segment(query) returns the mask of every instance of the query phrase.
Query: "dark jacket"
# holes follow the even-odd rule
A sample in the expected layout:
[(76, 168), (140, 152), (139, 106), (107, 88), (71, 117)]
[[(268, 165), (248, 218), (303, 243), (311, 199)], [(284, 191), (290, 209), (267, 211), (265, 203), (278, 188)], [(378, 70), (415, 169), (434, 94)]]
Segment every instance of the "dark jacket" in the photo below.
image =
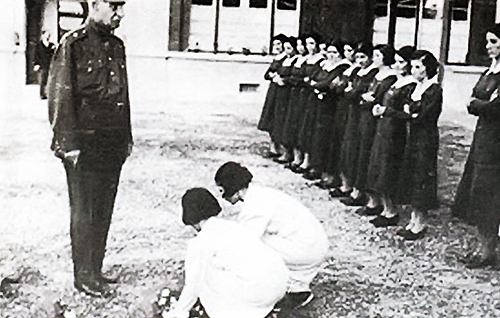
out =
[(35, 65), (39, 65), (42, 70), (48, 70), (51, 60), (55, 50), (55, 46), (54, 44), (49, 42), (48, 46), (47, 46), (41, 41), (39, 41), (36, 47), (34, 63)]
[(51, 147), (59, 157), (65, 152), (73, 150), (81, 150), (82, 161), (90, 163), (122, 164), (126, 157), (128, 147), (132, 142), (129, 98), (124, 43), (106, 28), (91, 21), (83, 28), (67, 34), (62, 40), (56, 51), (49, 74), (49, 118), (54, 134)]

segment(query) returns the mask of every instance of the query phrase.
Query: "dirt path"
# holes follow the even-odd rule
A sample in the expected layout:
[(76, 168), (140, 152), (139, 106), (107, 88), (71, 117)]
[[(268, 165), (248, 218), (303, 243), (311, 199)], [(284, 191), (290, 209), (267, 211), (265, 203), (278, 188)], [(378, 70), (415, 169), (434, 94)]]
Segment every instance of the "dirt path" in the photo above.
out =
[[(255, 106), (256, 96), (242, 94), (229, 103), (221, 99), (204, 103), (181, 100), (171, 101), (168, 111), (154, 110), (139, 104), (134, 107), (133, 122), (135, 145), (134, 153), (124, 166), (105, 260), (105, 268), (119, 270), (121, 274), (116, 297), (108, 300), (92, 299), (77, 293), (73, 287), (69, 232), (69, 210), (63, 167), (48, 149), (50, 133), (46, 118), (46, 105), (36, 99), (36, 87), (30, 87), (25, 90), (24, 106), (14, 110), (2, 107), (0, 142), (0, 278), (22, 268), (28, 269), (29, 276), (19, 287), (17, 298), (0, 298), (0, 317), (53, 317), (53, 303), (59, 296), (81, 317), (151, 317), (151, 303), (163, 286), (178, 289), (182, 286), (183, 259), (187, 240), (195, 234), (192, 230), (183, 226), (180, 220), (180, 199), (185, 190), (194, 186), (204, 186), (217, 193), (213, 180), (216, 169), (225, 161), (234, 160), (248, 167), (258, 182), (280, 189), (298, 198), (315, 213), (323, 223), (330, 238), (331, 246), (326, 267), (315, 281), (313, 290), (318, 297), (307, 307), (295, 313), (295, 317), (500, 317), (500, 293), (498, 271), (468, 271), (456, 261), (457, 256), (476, 247), (473, 230), (449, 218), (448, 207), (459, 179), (471, 134), (469, 130), (441, 123), (442, 144), (439, 161), (441, 209), (432, 212), (429, 235), (422, 241), (411, 243), (404, 242), (395, 235), (396, 229), (375, 229), (367, 220), (354, 214), (354, 210), (328, 198), (326, 191), (307, 186), (303, 178), (260, 156), (261, 151), (268, 147), (268, 137), (255, 129), (259, 111)], [(225, 214), (231, 214), (235, 208), (221, 201)]]

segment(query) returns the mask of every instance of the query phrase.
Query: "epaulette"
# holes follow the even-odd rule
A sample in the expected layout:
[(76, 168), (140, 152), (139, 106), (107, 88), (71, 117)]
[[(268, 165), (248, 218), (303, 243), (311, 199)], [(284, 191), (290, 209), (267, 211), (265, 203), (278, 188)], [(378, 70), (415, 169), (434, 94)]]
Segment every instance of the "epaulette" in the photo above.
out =
[(87, 36), (87, 31), (83, 25), (81, 28), (71, 31), (66, 32), (62, 37), (58, 44), (57, 44), (55, 53), (57, 54), (57, 53), (62, 46), (66, 45), (70, 45), (77, 40), (83, 38)]
[(87, 36), (87, 31), (85, 27), (83, 26), (82, 28), (67, 32), (63, 37), (60, 42), (62, 43), (65, 42), (72, 43), (77, 40), (83, 38)]

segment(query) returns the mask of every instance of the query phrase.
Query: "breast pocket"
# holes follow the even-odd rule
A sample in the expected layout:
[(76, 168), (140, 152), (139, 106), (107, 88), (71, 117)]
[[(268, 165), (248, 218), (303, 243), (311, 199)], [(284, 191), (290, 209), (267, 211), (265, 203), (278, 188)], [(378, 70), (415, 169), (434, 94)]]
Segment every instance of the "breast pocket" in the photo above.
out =
[(102, 76), (103, 72), (103, 61), (100, 59), (89, 59), (81, 61), (77, 65), (77, 78), (76, 78), (79, 91), (82, 96), (87, 96), (96, 94), (104, 85)]

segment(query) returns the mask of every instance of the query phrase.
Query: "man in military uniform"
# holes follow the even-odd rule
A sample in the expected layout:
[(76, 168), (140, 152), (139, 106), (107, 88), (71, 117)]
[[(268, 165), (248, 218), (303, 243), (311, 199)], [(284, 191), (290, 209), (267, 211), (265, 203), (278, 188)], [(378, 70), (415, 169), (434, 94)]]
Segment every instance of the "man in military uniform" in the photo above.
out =
[(54, 133), (51, 147), (57, 156), (62, 159), (66, 171), (71, 211), (71, 221), (70, 230), (75, 283), (77, 289), (95, 297), (104, 297), (112, 294), (108, 284), (113, 282), (102, 274), (102, 264), (121, 168), (132, 149), (132, 138), (130, 120), (130, 113), (124, 44), (120, 39), (113, 35), (113, 30), (118, 27), (123, 16), (123, 6), (126, 1), (101, 0), (88, 0), (90, 8), (89, 20), (83, 28), (67, 34), (62, 40), (56, 51), (49, 75), (49, 118)]

